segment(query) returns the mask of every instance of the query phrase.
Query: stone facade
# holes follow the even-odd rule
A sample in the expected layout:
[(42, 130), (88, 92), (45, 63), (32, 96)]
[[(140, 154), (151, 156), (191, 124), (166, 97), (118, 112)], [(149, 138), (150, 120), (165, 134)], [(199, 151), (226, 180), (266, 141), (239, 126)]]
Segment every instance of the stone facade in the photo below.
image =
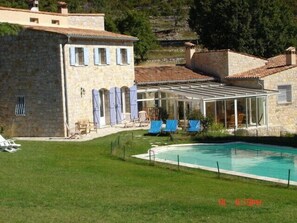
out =
[(212, 75), (216, 76), (218, 78), (222, 81), (224, 81), (224, 77), (243, 72), (259, 67), (264, 66), (267, 61), (265, 60), (248, 55), (243, 54), (230, 51), (231, 50), (216, 50), (218, 51), (199, 52), (195, 53), (192, 59), (193, 70), (194, 69), (200, 70)]
[(276, 126), (280, 127), (280, 131), (289, 132), (297, 132), (297, 117), (296, 113), (297, 105), (297, 68), (294, 68), (272, 75), (263, 78), (264, 88), (275, 90), (278, 90), (278, 85), (291, 85), (292, 89), (292, 103), (278, 103), (278, 96), (276, 95), (269, 97), (269, 102), (268, 106), (269, 112), (269, 122), (271, 126)]
[(192, 60), (192, 62), (193, 70), (197, 69), (212, 75), (220, 79), (221, 79), (228, 74), (228, 65), (227, 67), (228, 61), (228, 55), (227, 51), (211, 51), (207, 52), (197, 52), (193, 55)]
[[(75, 123), (82, 119), (92, 121), (100, 115), (99, 108), (100, 98), (98, 98), (99, 90), (104, 89), (106, 115), (104, 125), (110, 124), (112, 116), (109, 112), (109, 91), (114, 94), (115, 107), (123, 103), (122, 112), (130, 112), (129, 107), (131, 105), (130, 96), (134, 98), (134, 116), (137, 108), (134, 71), (133, 43), (137, 39), (129, 36), (104, 31), (104, 14), (63, 14), (5, 8), (0, 7), (0, 22), (16, 23), (26, 26), (17, 36), (0, 36), (0, 127), (4, 127), (5, 133), (12, 136), (50, 136), (55, 137), (68, 135), (66, 126), (75, 129)], [(98, 48), (105, 49), (109, 62), (100, 66), (95, 59), (99, 55), (93, 51)], [(35, 25), (27, 26), (32, 15), (39, 20)], [(64, 21), (57, 24), (50, 24), (52, 20), (58, 20)], [(121, 122), (121, 118), (116, 117), (116, 123)], [(116, 89), (121, 89), (120, 95), (116, 93)], [(80, 63), (82, 55), (85, 63)], [(123, 115), (117, 110), (115, 115)], [(73, 59), (80, 62), (73, 64)], [(120, 64), (118, 60), (126, 60)], [(128, 89), (133, 86), (133, 91)], [(23, 20), (19, 19), (23, 16)], [(114, 93), (111, 89), (115, 89)]]
[[(131, 64), (119, 65), (116, 62), (116, 52), (117, 48), (121, 48), (130, 49), (133, 53), (133, 43), (128, 43), (124, 44), (120, 42), (100, 42), (92, 41), (86, 42), (76, 41), (65, 45), (65, 66), (68, 103), (69, 117), (69, 124), (72, 128), (79, 119), (84, 119), (93, 120), (92, 93), (92, 89), (98, 89), (96, 90), (104, 89), (108, 91), (113, 87), (123, 88), (124, 87), (130, 87), (134, 85), (134, 65), (133, 56), (131, 56)], [(86, 47), (89, 51), (89, 66), (70, 66), (70, 60), (69, 49), (71, 46), (82, 47)], [(108, 48), (110, 52), (110, 65), (94, 65), (94, 59), (93, 52), (96, 47)], [(84, 89), (84, 96), (81, 95), (81, 89)]]
[[(36, 11), (25, 10), (21, 9), (9, 8), (0, 7), (0, 21), (3, 22), (14, 23), (24, 25), (34, 25), (49, 26), (53, 26), (68, 27), (68, 20), (67, 15), (63, 15), (58, 13), (52, 13)], [(52, 20), (59, 21), (59, 24), (54, 24), (53, 25)]]
[(30, 26), (34, 25), (35, 26), (60, 27), (65, 28), (92, 29), (97, 30), (104, 30), (104, 14), (80, 14), (68, 13), (64, 14), (60, 13), (53, 13), (38, 11), (33, 11), (20, 9), (0, 7), (0, 21), (3, 22), (14, 23), (22, 25)]
[(105, 30), (104, 27), (104, 15), (102, 14), (69, 14), (68, 17), (68, 23), (69, 27), (86, 29)]

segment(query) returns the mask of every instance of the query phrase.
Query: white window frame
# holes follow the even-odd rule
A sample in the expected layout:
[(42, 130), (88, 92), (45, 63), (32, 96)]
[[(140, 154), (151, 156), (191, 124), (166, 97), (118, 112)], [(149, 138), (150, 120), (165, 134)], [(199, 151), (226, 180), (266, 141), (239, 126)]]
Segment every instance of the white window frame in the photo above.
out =
[(117, 48), (117, 64), (120, 65), (129, 65), (131, 62), (131, 56), (130, 49), (128, 48)]
[(108, 48), (105, 48), (101, 47), (99, 48), (94, 48), (94, 64), (97, 65), (109, 65), (110, 63), (110, 52)]
[(26, 115), (26, 111), (25, 98), (24, 96), (17, 96), (16, 104), (15, 109), (15, 115), (18, 116), (24, 116)]
[(288, 104), (292, 103), (292, 85), (288, 85), (290, 84), (286, 85), (279, 85), (277, 86), (279, 93), (277, 100), (277, 103), (280, 104)]
[(89, 63), (89, 57), (88, 48), (80, 46), (81, 47), (76, 46), (74, 47), (70, 47), (70, 65), (73, 66), (87, 66)]
[(75, 47), (75, 64), (80, 66), (84, 65), (84, 51), (83, 47)]

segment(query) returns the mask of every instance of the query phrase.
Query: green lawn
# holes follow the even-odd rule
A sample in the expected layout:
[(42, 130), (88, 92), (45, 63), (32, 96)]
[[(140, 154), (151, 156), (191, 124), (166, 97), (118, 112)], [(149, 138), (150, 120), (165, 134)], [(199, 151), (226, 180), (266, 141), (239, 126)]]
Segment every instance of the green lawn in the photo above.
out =
[[(22, 141), (22, 150), (13, 154), (7, 153), (0, 153), (0, 161), (1, 165), (0, 174), (0, 222), (116, 222), (277, 222), (296, 222), (297, 217), (296, 206), (297, 202), (296, 187), (288, 188), (284, 185), (279, 185), (236, 177), (224, 176), (218, 179), (216, 174), (200, 170), (184, 169), (177, 171), (176, 167), (158, 164), (153, 166), (144, 161), (131, 158), (131, 154), (145, 153), (150, 146), (150, 143), (158, 144), (172, 143), (168, 137), (161, 137), (143, 136), (144, 131), (138, 131), (133, 134), (133, 141), (131, 132), (126, 132), (86, 142), (36, 142)], [(119, 138), (121, 145), (125, 146), (125, 161), (123, 150), (118, 149), (113, 151), (114, 155), (111, 155), (111, 142), (117, 142)], [(245, 204), (246, 199), (260, 200), (263, 204), (250, 206)], [(189, 139), (181, 134), (175, 137), (175, 143), (185, 142)], [(234, 205), (239, 198), (241, 205)], [(225, 206), (221, 205), (226, 202)]]

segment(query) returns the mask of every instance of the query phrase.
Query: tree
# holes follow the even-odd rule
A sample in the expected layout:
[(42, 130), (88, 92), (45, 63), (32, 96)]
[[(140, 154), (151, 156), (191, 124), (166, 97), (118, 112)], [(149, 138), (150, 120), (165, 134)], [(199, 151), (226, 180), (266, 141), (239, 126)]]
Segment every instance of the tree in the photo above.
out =
[(296, 25), (294, 22), (294, 17), (290, 9), (280, 0), (261, 0), (257, 1), (249, 0), (203, 0), (195, 2), (191, 5), (190, 12), (189, 25), (199, 36), (199, 42), (209, 49), (219, 49), (226, 48), (237, 51), (244, 52), (264, 57), (270, 57), (282, 52), (287, 47), (294, 44), (296, 36)]
[(295, 0), (283, 0), (290, 8), (295, 16), (296, 18), (297, 16), (297, 1)]
[(171, 4), (172, 4), (173, 13), (174, 22), (174, 26), (176, 30), (177, 27), (179, 22), (186, 18), (188, 11), (188, 9), (186, 5), (186, 0), (173, 0)]
[(0, 23), (0, 36), (11, 35), (17, 35), (22, 29), (23, 28), (19, 25), (6, 23)]
[(148, 18), (144, 15), (138, 12), (132, 11), (128, 11), (124, 18), (117, 21), (117, 26), (119, 31), (123, 34), (134, 36), (138, 38), (139, 40), (134, 45), (134, 51), (136, 58), (141, 59), (139, 60), (144, 61), (147, 57), (147, 55), (148, 51), (154, 48), (156, 43), (156, 38), (152, 31)]
[(0, 5), (2, 6), (14, 8), (20, 8), (27, 9), (28, 7), (28, 2), (23, 0), (0, 0)]

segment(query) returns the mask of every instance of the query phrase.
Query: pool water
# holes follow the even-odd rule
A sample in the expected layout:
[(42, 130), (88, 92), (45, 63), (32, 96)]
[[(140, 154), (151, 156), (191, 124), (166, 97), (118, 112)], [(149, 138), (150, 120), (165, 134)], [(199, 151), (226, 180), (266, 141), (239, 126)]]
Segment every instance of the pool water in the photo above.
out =
[(268, 145), (237, 142), (235, 143), (213, 144), (177, 145), (169, 146), (165, 149), (157, 150), (155, 156), (157, 159), (166, 160), (177, 162), (178, 158), (180, 163), (193, 164), (195, 165), (208, 167), (217, 169), (217, 163), (220, 169), (242, 173), (256, 175), (262, 177), (274, 178), (284, 180), (288, 180), (289, 169), (290, 171), (290, 181), (297, 181), (297, 149), (288, 147), (280, 147)]

